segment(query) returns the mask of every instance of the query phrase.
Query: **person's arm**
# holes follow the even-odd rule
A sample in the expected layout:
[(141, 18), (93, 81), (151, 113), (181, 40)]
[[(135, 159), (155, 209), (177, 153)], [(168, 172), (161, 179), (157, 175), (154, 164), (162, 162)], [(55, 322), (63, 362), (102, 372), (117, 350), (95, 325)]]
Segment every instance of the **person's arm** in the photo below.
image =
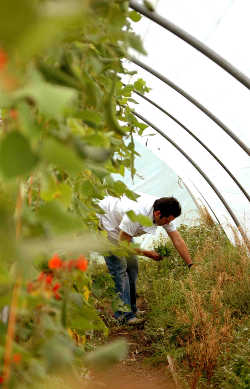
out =
[(173, 243), (176, 249), (187, 265), (189, 265), (193, 264), (191, 257), (188, 250), (187, 246), (185, 242), (178, 231), (176, 229), (175, 231), (169, 232), (167, 232)]
[[(156, 251), (150, 250), (144, 250), (139, 248), (135, 248), (136, 254), (146, 256), (156, 261), (160, 261), (162, 258)], [(120, 231), (119, 239), (124, 241), (125, 240), (129, 242), (131, 242), (131, 241), (133, 237), (125, 232), (124, 231)]]

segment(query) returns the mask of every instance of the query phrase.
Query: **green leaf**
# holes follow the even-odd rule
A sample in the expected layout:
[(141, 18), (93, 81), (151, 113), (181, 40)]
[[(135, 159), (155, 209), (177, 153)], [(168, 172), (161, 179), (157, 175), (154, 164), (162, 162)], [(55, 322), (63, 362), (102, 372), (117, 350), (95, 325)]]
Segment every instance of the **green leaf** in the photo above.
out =
[(131, 47), (135, 50), (144, 55), (147, 55), (147, 53), (144, 48), (143, 45), (142, 41), (140, 36), (137, 35), (133, 32), (129, 32), (127, 33), (128, 37), (128, 40)]
[(136, 200), (139, 196), (139, 195), (128, 189), (126, 189), (125, 193), (128, 198), (134, 201), (136, 201)]
[(137, 128), (138, 126), (142, 131), (147, 128), (148, 128), (148, 125), (144, 123), (140, 122), (138, 122), (137, 124)]
[(63, 335), (56, 335), (51, 338), (45, 340), (47, 341), (42, 345), (41, 352), (43, 357), (46, 362), (47, 367), (48, 371), (55, 373), (59, 368), (68, 368), (73, 364), (73, 359), (72, 344), (66, 341), (67, 340), (61, 336)]
[(79, 113), (77, 116), (77, 113), (74, 113), (75, 118), (68, 118), (67, 121), (67, 126), (69, 127), (73, 134), (84, 136), (85, 136), (88, 130), (88, 127), (84, 124), (81, 121), (78, 117), (79, 117)]
[(89, 161), (85, 163), (86, 167), (92, 171), (95, 175), (101, 179), (105, 178), (104, 177), (109, 175), (109, 171), (104, 167), (100, 165), (96, 164), (98, 163), (90, 162)]
[[(13, 98), (11, 98), (10, 94), (7, 93), (7, 91), (4, 91), (0, 89), (0, 102), (1, 112), (4, 109), (11, 107), (11, 106), (13, 103)], [(1, 117), (3, 118), (3, 113), (1, 113)]]
[(131, 85), (128, 85), (124, 86), (124, 87), (121, 92), (123, 96), (128, 97), (132, 96), (131, 95), (132, 90), (133, 92), (133, 86)]
[(110, 344), (102, 346), (96, 349), (95, 351), (88, 354), (87, 355), (85, 359), (85, 363), (89, 366), (97, 368), (104, 368), (109, 366), (126, 358), (128, 350), (128, 345), (125, 339), (120, 339), (115, 341)]
[(72, 190), (71, 186), (66, 183), (62, 182), (60, 182), (56, 183), (52, 176), (46, 176), (42, 181), (41, 192), (40, 194), (42, 199), (46, 201), (52, 201), (56, 199), (62, 203), (65, 207), (66, 208), (68, 208), (71, 202), (72, 198)]
[(135, 104), (139, 104), (137, 101), (132, 98), (129, 98), (128, 101), (134, 103)]
[(0, 168), (5, 177), (9, 177), (9, 178), (29, 173), (36, 164), (38, 159), (33, 153), (31, 149), (30, 145), (27, 139), (21, 134), (17, 131), (13, 131), (2, 138), (0, 145)]
[(55, 232), (57, 233), (61, 233), (69, 231), (77, 231), (82, 229), (83, 227), (81, 219), (72, 213), (66, 211), (58, 201), (54, 200), (41, 206), (37, 212), (38, 216), (41, 221)]
[[(78, 1), (72, 1), (70, 4), (65, 1), (54, 2), (46, 1), (42, 1), (30, 2), (30, 0), (25, 0), (25, 2), (32, 3), (28, 8), (35, 8), (33, 3), (37, 3), (35, 11), (36, 14), (30, 15), (33, 19), (29, 20), (29, 24), (25, 24), (23, 20), (23, 32), (22, 36), (15, 39), (16, 46), (15, 47), (17, 55), (22, 56), (21, 61), (26, 62), (36, 55), (40, 55), (53, 45), (55, 49), (57, 45), (62, 44), (61, 42), (66, 38), (70, 40), (74, 37), (74, 32), (83, 22), (84, 24), (82, 11), (84, 6), (84, 2)], [(14, 25), (11, 22), (13, 14), (9, 16), (9, 24)], [(12, 11), (16, 14), (17, 10)], [(22, 14), (26, 11), (22, 10)]]
[(142, 215), (137, 215), (134, 213), (135, 212), (131, 210), (127, 212), (127, 216), (129, 217), (131, 221), (136, 222), (137, 222), (142, 225), (148, 227), (153, 225), (152, 221), (149, 217)]
[(89, 198), (94, 197), (97, 195), (95, 186), (90, 182), (90, 181), (84, 180), (81, 185), (80, 191), (81, 189), (81, 194), (85, 197)]
[(144, 80), (140, 78), (140, 80), (139, 78), (136, 82), (135, 80), (134, 86), (135, 90), (143, 94), (144, 94), (145, 89), (146, 85), (146, 82)]
[(22, 132), (23, 132), (25, 136), (29, 137), (32, 139), (36, 139), (40, 138), (41, 132), (39, 126), (35, 121), (31, 107), (26, 103), (25, 102), (21, 102), (18, 106), (18, 117)]
[(0, 10), (1, 20), (0, 27), (1, 45), (4, 44), (8, 47), (8, 49), (16, 47), (17, 40), (24, 34), (32, 23), (35, 24), (37, 19), (36, 11), (34, 6), (34, 2), (30, 2), (29, 0), (22, 0), (21, 2), (18, 0), (0, 0)]
[(43, 159), (49, 163), (53, 164), (58, 167), (64, 169), (68, 172), (74, 174), (80, 173), (83, 169), (83, 162), (74, 151), (67, 146), (60, 143), (54, 139), (47, 139), (44, 143), (42, 149), (42, 155)]
[(14, 93), (13, 95), (16, 99), (29, 97), (35, 100), (41, 112), (48, 116), (52, 118), (57, 118), (61, 116), (65, 108), (72, 103), (77, 94), (77, 93), (74, 89), (62, 86), (53, 85), (42, 80), (37, 78), (36, 74), (35, 76), (36, 80), (35, 80), (30, 84), (19, 90)]
[(118, 180), (116, 181), (114, 181), (113, 185), (113, 189), (115, 192), (117, 196), (122, 196), (120, 195), (124, 194), (127, 189), (127, 187), (122, 181)]
[(150, 12), (154, 12), (155, 10), (154, 5), (148, 0), (144, 0), (144, 5)]
[(121, 11), (118, 5), (114, 3), (112, 3), (112, 5), (110, 7), (108, 17), (109, 15), (110, 24), (109, 22), (108, 27), (112, 34), (113, 31), (120, 31), (125, 24), (126, 20), (126, 15), (122, 12)]
[(50, 82), (54, 84), (57, 84), (77, 89), (82, 89), (82, 85), (78, 82), (80, 81), (76, 79), (72, 76), (56, 68), (51, 66), (44, 62), (40, 62), (37, 66), (39, 70), (47, 82)]
[(78, 116), (80, 118), (88, 125), (91, 127), (97, 128), (103, 125), (103, 121), (102, 117), (98, 112), (89, 110), (82, 110)]
[(128, 17), (129, 15), (129, 17), (132, 21), (137, 22), (141, 20), (142, 16), (141, 17), (140, 13), (137, 12), (133, 10), (134, 11), (130, 11)]
[(87, 303), (83, 298), (83, 296), (79, 293), (70, 293), (68, 297), (67, 304), (67, 324), (71, 327), (79, 330), (83, 330), (87, 331), (88, 330), (99, 329), (105, 332), (106, 331), (106, 327), (103, 322), (99, 317), (95, 308)]
[(84, 139), (85, 142), (97, 147), (99, 146), (102, 147), (107, 147), (107, 149), (110, 145), (110, 142), (108, 138), (105, 134), (101, 133), (93, 133), (95, 134), (85, 136)]

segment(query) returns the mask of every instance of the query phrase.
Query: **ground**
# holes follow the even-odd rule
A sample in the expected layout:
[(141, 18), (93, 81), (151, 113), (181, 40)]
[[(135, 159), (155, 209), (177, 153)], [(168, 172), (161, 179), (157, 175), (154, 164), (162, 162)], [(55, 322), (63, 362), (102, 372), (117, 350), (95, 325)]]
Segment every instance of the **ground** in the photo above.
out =
[(91, 371), (91, 378), (88, 385), (88, 389), (161, 389), (175, 389), (177, 388), (173, 380), (172, 375), (167, 362), (161, 366), (155, 367), (146, 362), (146, 358), (150, 355), (149, 345), (145, 335), (143, 325), (139, 327), (131, 326), (112, 326), (110, 329), (109, 337), (107, 341), (110, 342), (119, 338), (126, 338), (129, 347), (129, 351), (126, 359), (113, 366), (108, 370), (100, 372)]

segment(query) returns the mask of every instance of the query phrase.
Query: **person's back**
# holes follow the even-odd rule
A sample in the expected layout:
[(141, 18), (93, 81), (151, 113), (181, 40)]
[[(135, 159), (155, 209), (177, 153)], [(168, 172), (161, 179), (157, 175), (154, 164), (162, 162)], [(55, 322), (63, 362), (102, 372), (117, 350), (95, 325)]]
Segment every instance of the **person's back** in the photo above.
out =
[[(122, 225), (124, 226), (131, 222), (126, 215), (127, 212), (131, 210), (137, 215), (141, 214), (147, 216), (152, 217), (153, 205), (156, 197), (148, 195), (142, 195), (138, 197), (136, 201), (131, 200), (124, 195), (120, 199), (112, 196), (107, 196), (97, 204), (104, 210), (105, 214), (99, 215), (101, 228), (105, 229), (109, 233), (109, 237), (113, 239), (118, 240), (120, 230)], [(138, 231), (138, 234), (140, 234), (144, 231)]]

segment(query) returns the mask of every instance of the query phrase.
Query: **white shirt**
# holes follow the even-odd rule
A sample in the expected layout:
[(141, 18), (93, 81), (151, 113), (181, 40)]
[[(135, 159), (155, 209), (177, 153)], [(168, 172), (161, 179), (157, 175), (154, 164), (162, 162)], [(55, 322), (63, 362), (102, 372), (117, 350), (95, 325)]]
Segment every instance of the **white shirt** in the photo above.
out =
[[(124, 196), (120, 198), (109, 196), (106, 197), (97, 204), (104, 210), (105, 214), (98, 215), (100, 222), (101, 228), (105, 229), (108, 233), (108, 237), (114, 240), (119, 240), (119, 235), (121, 230), (133, 237), (148, 233), (154, 234), (158, 226), (154, 225), (147, 227), (142, 225), (138, 222), (133, 222), (126, 214), (128, 211), (133, 210), (135, 214), (139, 215), (148, 216), (153, 222), (153, 205), (157, 197), (146, 195), (138, 197), (136, 201), (131, 200)], [(176, 229), (175, 223), (173, 221), (168, 224), (161, 226), (168, 232), (175, 231)]]

